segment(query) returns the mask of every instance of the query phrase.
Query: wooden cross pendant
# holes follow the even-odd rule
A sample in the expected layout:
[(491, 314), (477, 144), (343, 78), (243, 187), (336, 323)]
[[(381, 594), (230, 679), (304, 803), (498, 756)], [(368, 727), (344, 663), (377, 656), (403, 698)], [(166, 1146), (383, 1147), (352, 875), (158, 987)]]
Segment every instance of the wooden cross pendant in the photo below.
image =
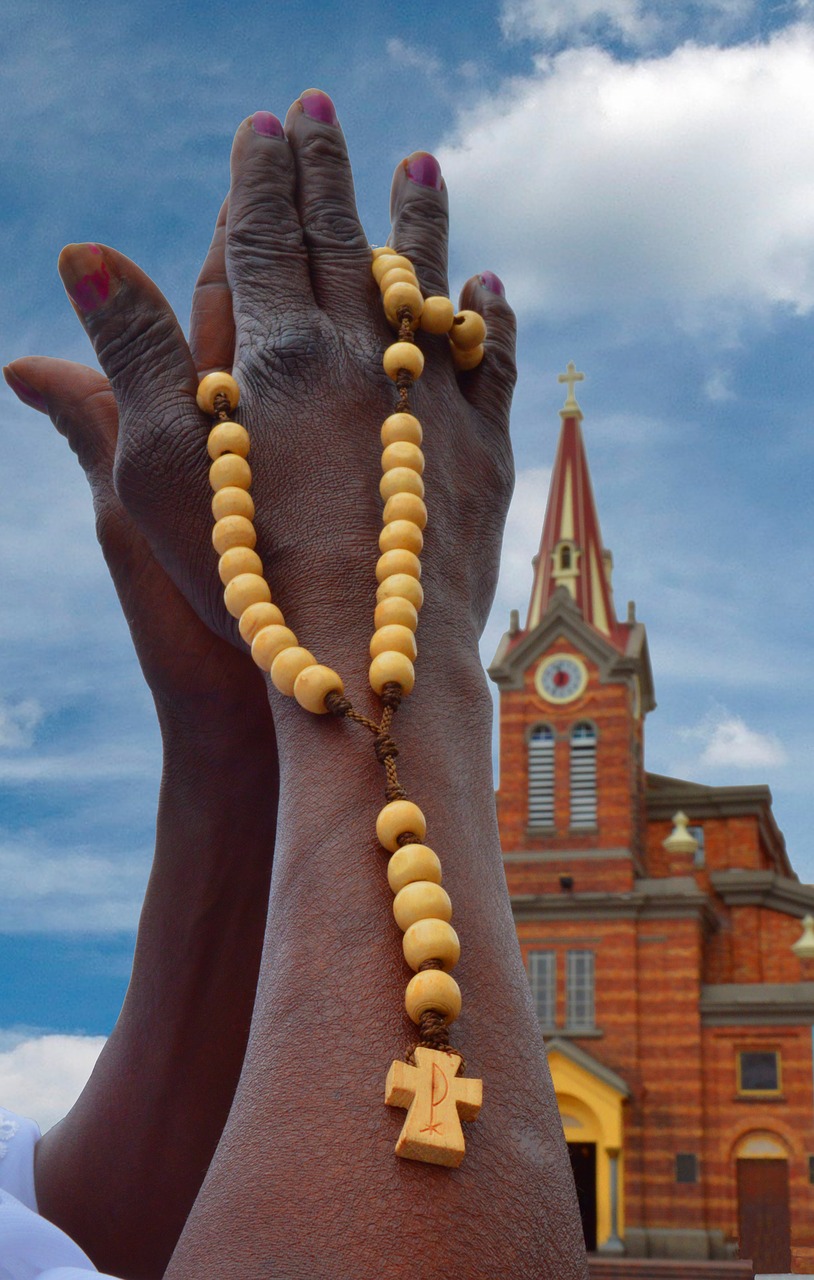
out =
[(385, 1101), (387, 1105), (409, 1109), (395, 1148), (396, 1155), (405, 1158), (458, 1168), (464, 1158), (465, 1144), (460, 1120), (473, 1121), (479, 1113), (482, 1103), (482, 1080), (456, 1077), (461, 1061), (460, 1056), (419, 1046), (414, 1050), (415, 1066), (397, 1060), (393, 1062), (387, 1076)]

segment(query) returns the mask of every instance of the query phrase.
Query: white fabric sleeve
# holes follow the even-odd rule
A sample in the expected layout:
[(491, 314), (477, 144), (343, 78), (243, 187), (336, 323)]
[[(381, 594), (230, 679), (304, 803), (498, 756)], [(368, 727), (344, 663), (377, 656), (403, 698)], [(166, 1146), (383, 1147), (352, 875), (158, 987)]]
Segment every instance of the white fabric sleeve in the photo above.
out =
[(34, 1150), (41, 1135), (39, 1128), (33, 1121), (17, 1115), (0, 1106), (0, 1189), (8, 1192), (29, 1209), (38, 1212), (34, 1183)]

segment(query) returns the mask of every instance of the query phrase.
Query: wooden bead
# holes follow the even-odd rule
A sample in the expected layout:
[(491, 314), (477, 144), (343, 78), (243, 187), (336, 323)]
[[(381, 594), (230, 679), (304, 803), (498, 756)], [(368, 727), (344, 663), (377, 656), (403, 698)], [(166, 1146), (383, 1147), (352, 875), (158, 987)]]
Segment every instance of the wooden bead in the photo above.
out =
[(379, 286), (383, 297), (392, 286), (397, 283), (404, 283), (409, 284), (414, 287), (420, 292), (417, 278), (412, 268), (392, 267), (384, 273), (383, 273), (379, 281)]
[(250, 494), (245, 489), (232, 486), (226, 486), (213, 494), (211, 506), (213, 515), (216, 521), (231, 515), (240, 516), (252, 521), (255, 514), (255, 504)]
[(456, 315), (449, 333), (450, 339), (454, 345), (462, 350), (470, 350), (482, 344), (486, 335), (486, 326), (482, 316), (477, 312), (469, 310), (463, 310)]
[(397, 412), (388, 416), (382, 425), (381, 432), (381, 441), (383, 448), (397, 441), (405, 441), (417, 445), (421, 445), (423, 436), (422, 428), (419, 421), (413, 414), (405, 412)]
[(421, 575), (421, 564), (417, 555), (405, 549), (394, 549), (381, 554), (376, 565), (376, 578), (378, 583), (395, 574), (406, 574), (412, 577), (420, 579)]
[(425, 881), (440, 884), (442, 877), (441, 863), (436, 853), (429, 847), (423, 844), (414, 843), (401, 846), (390, 858), (387, 869), (388, 883), (395, 896), (405, 885), (417, 881)]
[(441, 962), (444, 971), (448, 972), (454, 968), (460, 958), (460, 942), (457, 934), (448, 922), (437, 919), (421, 919), (412, 924), (405, 932), (403, 940), (403, 951), (406, 962), (414, 971), (418, 971), (423, 963), (429, 960), (437, 960)]
[(381, 695), (385, 686), (389, 683), (397, 683), (401, 688), (403, 694), (408, 695), (413, 689), (415, 682), (415, 671), (412, 661), (401, 651), (386, 650), (379, 653), (372, 661), (369, 668), (369, 680), (371, 687), (377, 695)]
[(396, 342), (385, 349), (383, 360), (383, 366), (388, 377), (395, 381), (403, 369), (415, 379), (421, 376), (424, 365), (424, 358), (420, 349), (413, 342)]
[(468, 371), (474, 369), (482, 362), (485, 353), (485, 349), (482, 344), (469, 350), (461, 350), (450, 343), (450, 348), (454, 365), (458, 371)]
[(239, 619), (239, 629), (241, 636), (246, 643), (250, 645), (261, 628), (273, 625), (285, 625), (283, 614), (277, 606), (267, 601), (252, 604), (243, 611)]
[(231, 453), (247, 458), (250, 447), (250, 439), (245, 427), (235, 422), (225, 421), (216, 424), (209, 433), (207, 444), (207, 450), (211, 459), (215, 459), (225, 453)]
[(254, 548), (256, 544), (256, 532), (250, 520), (238, 515), (231, 515), (218, 520), (212, 529), (212, 542), (215, 550), (221, 555), (231, 548), (238, 547)]
[(294, 682), (294, 695), (297, 701), (303, 708), (316, 714), (325, 714), (329, 711), (325, 703), (325, 696), (331, 692), (344, 693), (343, 681), (337, 672), (326, 666), (315, 664), (304, 668), (297, 676)]
[(262, 576), (263, 572), (263, 566), (260, 558), (255, 551), (246, 546), (233, 546), (221, 555), (218, 565), (218, 572), (222, 582), (225, 586), (235, 577), (242, 574), (256, 574)]
[(372, 247), (371, 252), (372, 259), (375, 260), (382, 256), (394, 256), (397, 252), (390, 246), (379, 246), (377, 247)]
[(417, 628), (418, 622), (418, 614), (414, 605), (407, 599), (396, 596), (391, 596), (382, 600), (376, 605), (374, 613), (374, 627), (378, 630), (387, 626), (394, 625), (404, 626), (414, 632)]
[(379, 550), (384, 553), (394, 550), (406, 550), (418, 556), (423, 548), (423, 535), (421, 529), (413, 522), (406, 520), (397, 520), (384, 525), (379, 536)]
[(420, 320), (420, 326), (424, 331), (435, 334), (441, 334), (448, 333), (452, 326), (455, 314), (454, 306), (450, 299), (443, 296), (432, 296), (425, 298)]
[(461, 993), (457, 983), (450, 975), (441, 970), (431, 969), (416, 973), (408, 985), (405, 994), (405, 1009), (414, 1023), (419, 1024), (423, 1013), (433, 1010), (443, 1014), (446, 1026), (459, 1016), (462, 1005)]
[(385, 525), (391, 522), (399, 520), (406, 520), (412, 522), (422, 530), (426, 527), (428, 515), (426, 506), (421, 498), (416, 493), (402, 491), (395, 493), (387, 499), (382, 518)]
[(391, 596), (403, 597), (413, 605), (417, 612), (423, 606), (424, 592), (420, 582), (417, 578), (401, 573), (392, 575), (379, 584), (376, 597), (378, 603)]
[(418, 445), (405, 441), (396, 441), (384, 447), (381, 458), (381, 463), (383, 474), (395, 468), (405, 468), (413, 470), (419, 474), (423, 474), (425, 463), (424, 454)]
[(316, 664), (316, 659), (307, 649), (297, 646), (293, 646), (284, 649), (277, 654), (272, 663), (270, 673), (272, 682), (279, 691), (287, 696), (293, 696), (295, 679), (305, 668)]
[(394, 853), (399, 847), (399, 837), (407, 833), (415, 835), (422, 842), (426, 833), (426, 821), (421, 810), (414, 802), (407, 800), (390, 801), (379, 813), (376, 822), (376, 834), (379, 841), (389, 852)]
[(413, 272), (413, 265), (407, 257), (397, 254), (395, 250), (391, 249), (377, 256), (372, 263), (372, 273), (378, 284), (384, 275), (390, 270), (397, 267)]
[(383, 296), (383, 302), (386, 318), (393, 328), (399, 329), (401, 322), (400, 312), (407, 307), (411, 314), (411, 328), (416, 329), (419, 323), (419, 319), (423, 306), (423, 297), (417, 285), (407, 281), (400, 281), (390, 284)]
[(417, 657), (417, 647), (414, 632), (411, 628), (398, 624), (390, 624), (379, 628), (375, 631), (371, 639), (369, 648), (371, 659), (381, 654), (389, 651), (403, 653), (412, 663)]
[(382, 476), (379, 487), (381, 497), (386, 503), (394, 494), (403, 493), (408, 493), (423, 499), (424, 493), (424, 481), (418, 472), (406, 467), (394, 467)]
[(399, 927), (404, 931), (417, 920), (432, 918), (448, 921), (452, 918), (452, 905), (449, 896), (440, 884), (430, 881), (414, 881), (407, 884), (396, 894), (393, 904), (394, 916)]
[(238, 619), (252, 605), (262, 602), (271, 602), (271, 591), (264, 578), (254, 573), (243, 573), (232, 579), (227, 585), (224, 591), (224, 601), (229, 614)]
[(229, 410), (233, 411), (239, 403), (240, 393), (238, 385), (232, 376), (226, 372), (218, 371), (206, 375), (200, 382), (197, 390), (196, 399), (199, 408), (210, 415), (216, 413), (215, 402), (216, 396), (222, 394), (227, 397)]
[(250, 466), (246, 460), (235, 454), (223, 454), (212, 463), (209, 472), (209, 479), (211, 487), (215, 492), (228, 485), (247, 490), (251, 486), (252, 476)]
[(262, 670), (269, 672), (274, 660), (281, 651), (298, 645), (297, 637), (290, 628), (279, 624), (273, 624), (261, 628), (256, 634), (251, 645), (251, 653), (254, 661)]

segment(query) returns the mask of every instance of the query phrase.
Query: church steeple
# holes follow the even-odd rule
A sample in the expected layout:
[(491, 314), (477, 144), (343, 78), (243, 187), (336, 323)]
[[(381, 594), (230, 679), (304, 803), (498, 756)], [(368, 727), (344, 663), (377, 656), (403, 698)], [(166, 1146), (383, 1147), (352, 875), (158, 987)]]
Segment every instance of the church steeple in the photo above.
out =
[(539, 624), (555, 591), (564, 586), (576, 604), (583, 618), (614, 646), (624, 650), (628, 639), (629, 627), (620, 625), (616, 617), (610, 577), (612, 557), (603, 544), (580, 422), (583, 416), (574, 394), (574, 383), (584, 380), (584, 374), (577, 372), (572, 361), (558, 380), (568, 386), (566, 401), (561, 411), (562, 424), (538, 556), (535, 560), (535, 573), (526, 628), (529, 633)]

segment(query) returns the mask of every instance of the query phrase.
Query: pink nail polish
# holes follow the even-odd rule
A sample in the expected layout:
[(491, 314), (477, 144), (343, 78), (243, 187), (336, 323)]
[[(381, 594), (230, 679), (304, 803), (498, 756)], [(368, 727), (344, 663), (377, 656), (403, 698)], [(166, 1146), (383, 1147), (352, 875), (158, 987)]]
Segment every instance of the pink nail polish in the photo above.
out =
[(505, 297), (505, 288), (499, 277), (494, 273), (490, 271), (485, 271), (480, 274), (479, 279), (482, 286), (496, 295), (501, 297)]
[(304, 112), (308, 117), (317, 121), (335, 126), (338, 125), (338, 120), (333, 102), (329, 96), (322, 91), (315, 89), (308, 89), (299, 99)]
[(259, 111), (254, 113), (251, 119), (252, 127), (257, 134), (268, 137), (282, 138), (284, 134), (283, 126), (279, 119), (272, 113), (265, 111)]
[(439, 164), (436, 158), (429, 153), (417, 152), (407, 158), (404, 163), (408, 177), (417, 184), (440, 191), (443, 187), (443, 180)]
[(3, 367), (3, 375), (7, 384), (21, 402), (43, 413), (48, 413), (46, 401), (39, 393), (9, 368)]
[(59, 270), (66, 290), (78, 309), (84, 314), (90, 314), (104, 305), (113, 297), (119, 288), (120, 280), (111, 271), (108, 263), (100, 247), (95, 244), (89, 243), (66, 246), (60, 255)]

